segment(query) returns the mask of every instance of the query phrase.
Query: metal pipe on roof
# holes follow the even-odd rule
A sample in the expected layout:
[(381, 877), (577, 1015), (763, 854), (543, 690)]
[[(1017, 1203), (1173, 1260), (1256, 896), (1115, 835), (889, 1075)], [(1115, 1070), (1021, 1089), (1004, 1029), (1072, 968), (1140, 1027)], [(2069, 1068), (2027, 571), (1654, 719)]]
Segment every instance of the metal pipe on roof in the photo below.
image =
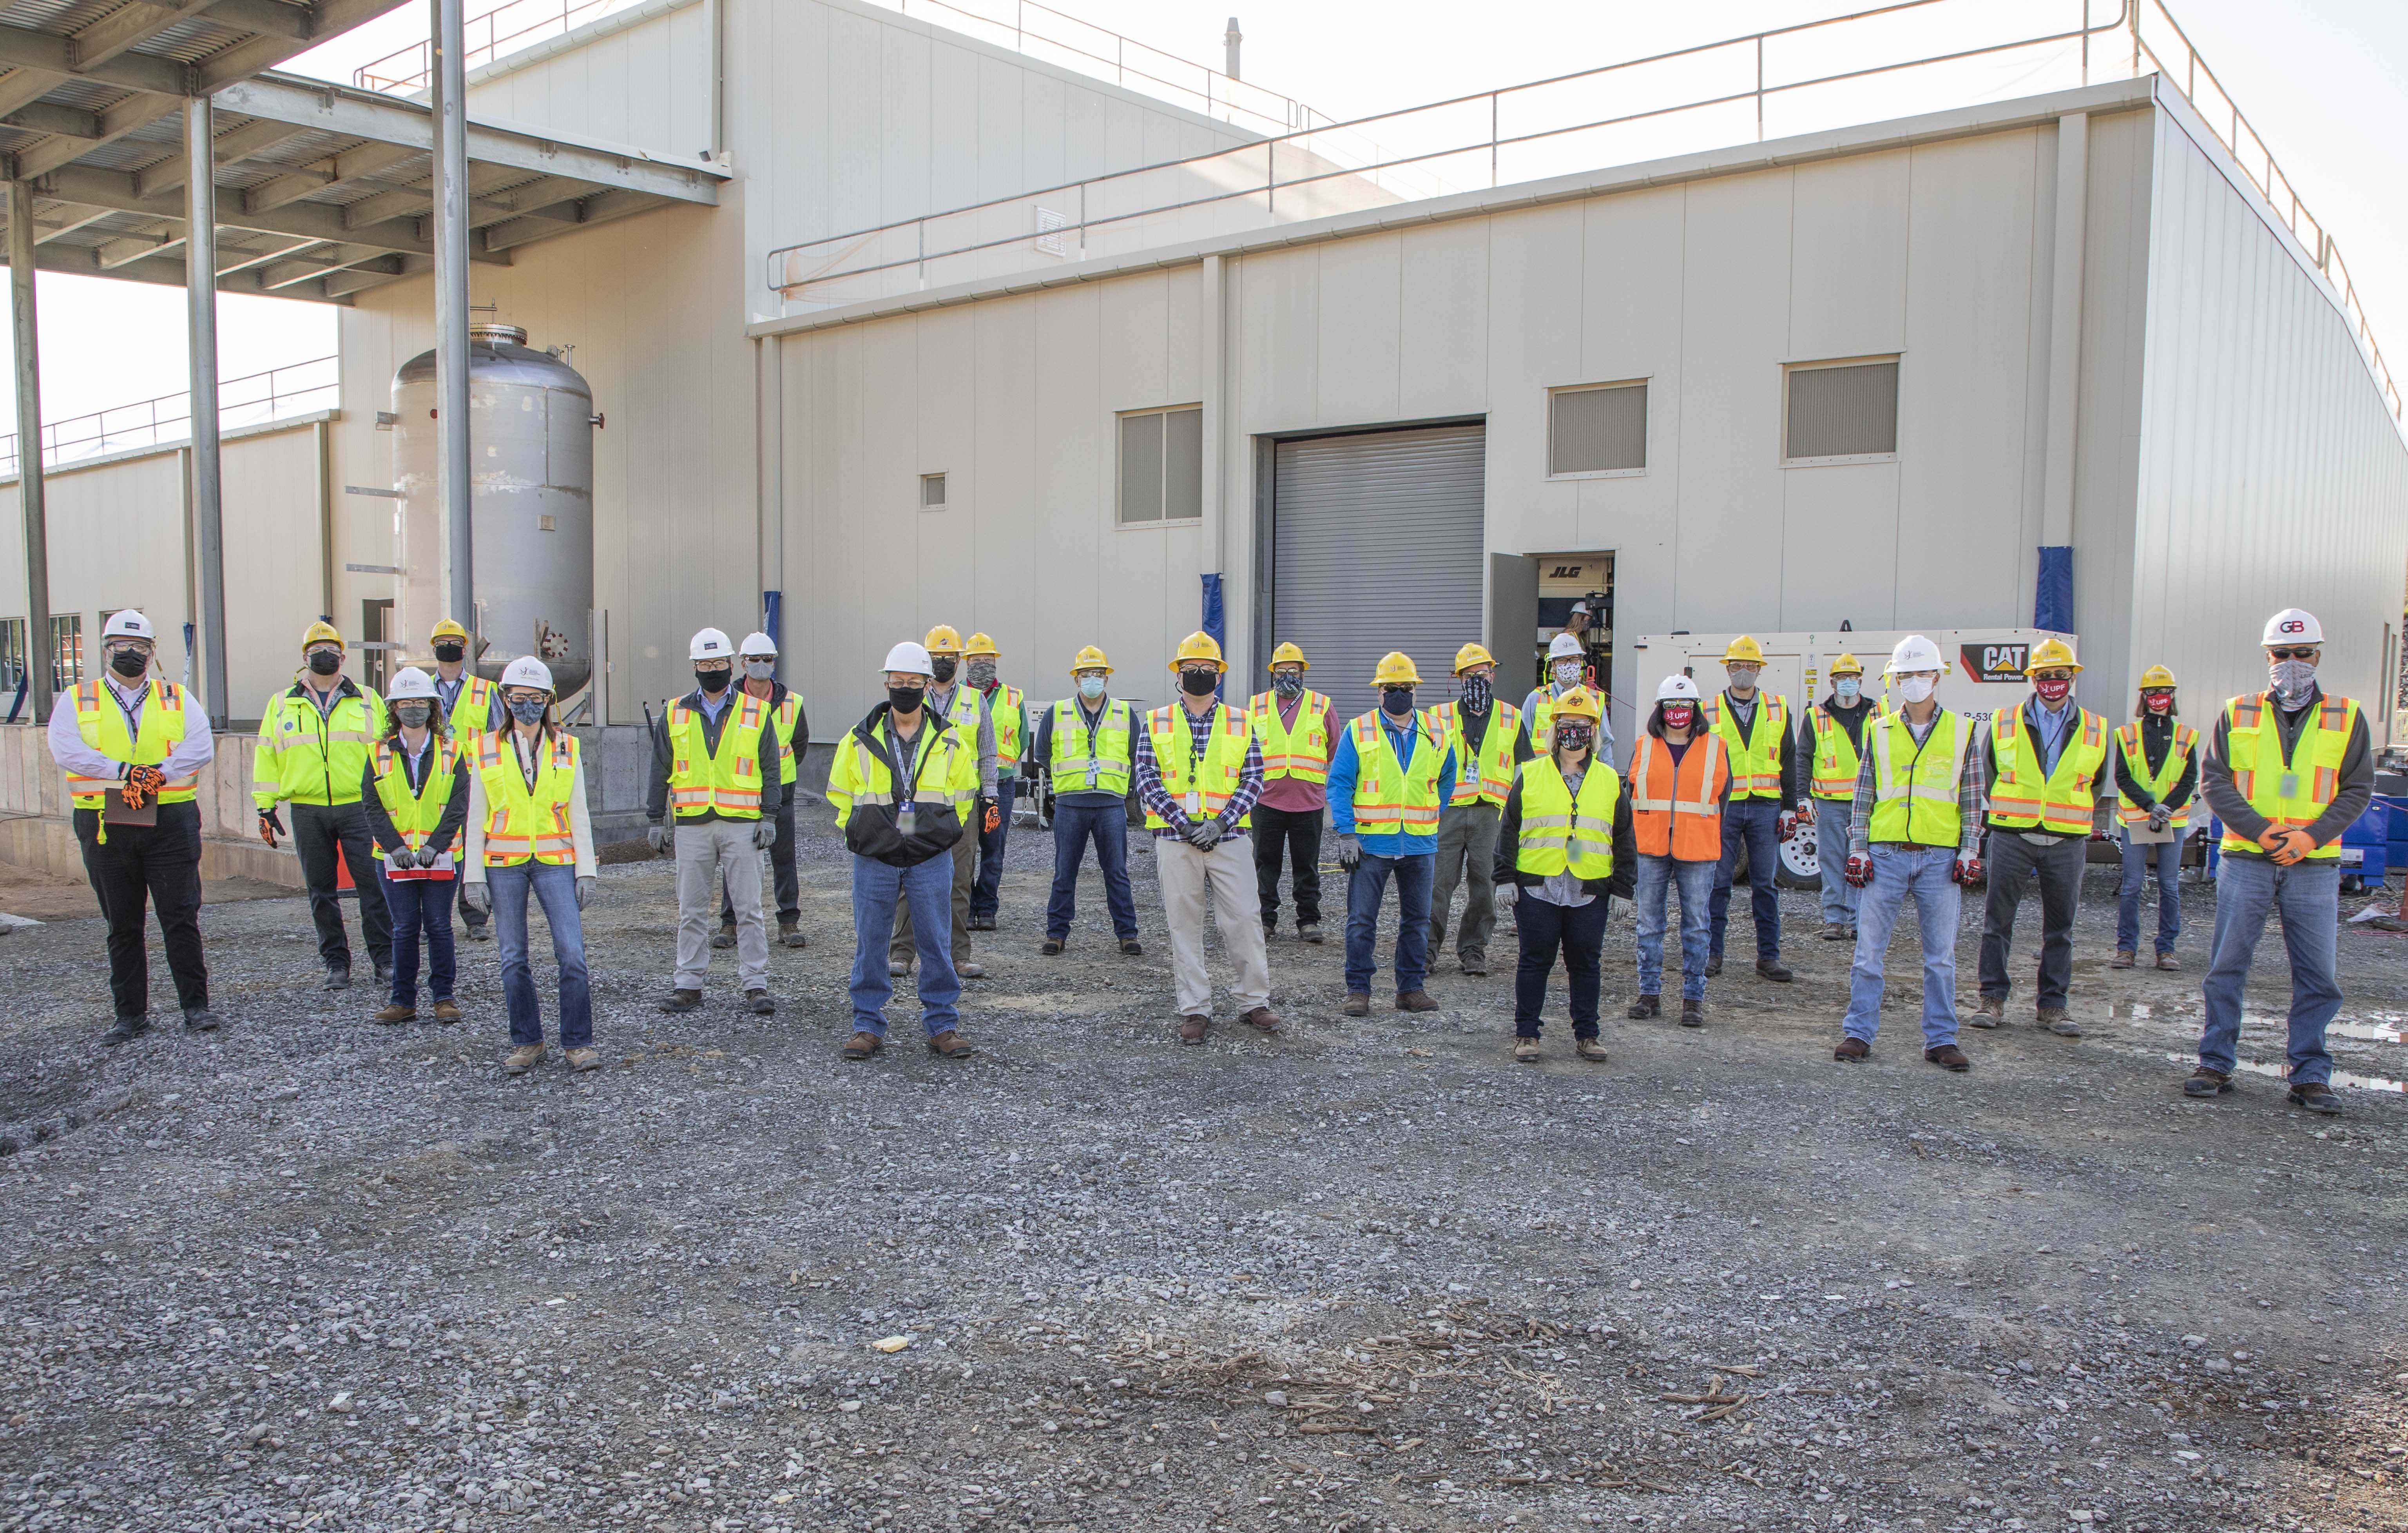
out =
[(45, 722), (50, 706), (53, 649), (50, 638), (46, 521), (41, 454), (33, 188), (28, 181), (13, 179), (8, 182), (8, 231), (19, 466), (19, 499), (24, 536), (28, 595), (25, 658), (34, 722)]
[(483, 638), (475, 598), (471, 465), (468, 249), (468, 177), (466, 153), (464, 0), (437, 0), (434, 7), (435, 259), (438, 495), (444, 517), (450, 616), (472, 632), (472, 657), (481, 652)]
[(184, 101), (183, 124), (187, 162), (185, 267), (188, 300), (188, 367), (192, 451), (190, 461), (204, 668), (203, 702), (213, 727), (224, 727), (230, 716), (224, 595), (220, 415), (218, 394), (216, 250), (213, 108), (208, 95), (195, 95)]
[(1225, 35), (1225, 76), (1233, 80), (1240, 79), (1240, 50), (1242, 39), (1238, 18), (1229, 16)]

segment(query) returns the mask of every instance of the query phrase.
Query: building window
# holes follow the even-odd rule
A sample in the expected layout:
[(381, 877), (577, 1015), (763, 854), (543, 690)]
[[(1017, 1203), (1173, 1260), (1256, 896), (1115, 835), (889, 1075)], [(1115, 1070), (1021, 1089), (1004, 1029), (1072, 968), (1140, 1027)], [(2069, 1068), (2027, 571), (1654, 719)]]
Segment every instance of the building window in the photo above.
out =
[(1785, 369), (1784, 462), (1791, 463), (1846, 462), (1894, 456), (1897, 451), (1899, 358), (1892, 357), (1794, 365)]
[(1556, 476), (1596, 473), (1634, 473), (1645, 470), (1648, 385), (1643, 381), (1555, 390), (1551, 398), (1549, 474)]
[(80, 614), (52, 616), (50, 620), (52, 664), (51, 692), (55, 695), (63, 694), (79, 683), (83, 676), (82, 631)]
[(1202, 419), (1200, 406), (1126, 413), (1120, 418), (1120, 483), (1119, 520), (1124, 525), (1199, 519), (1201, 515)]
[(12, 705), (18, 694), (26, 684), (26, 618), (0, 619), (0, 697), (7, 698)]
[(921, 475), (921, 509), (943, 509), (947, 504), (947, 476), (943, 473)]

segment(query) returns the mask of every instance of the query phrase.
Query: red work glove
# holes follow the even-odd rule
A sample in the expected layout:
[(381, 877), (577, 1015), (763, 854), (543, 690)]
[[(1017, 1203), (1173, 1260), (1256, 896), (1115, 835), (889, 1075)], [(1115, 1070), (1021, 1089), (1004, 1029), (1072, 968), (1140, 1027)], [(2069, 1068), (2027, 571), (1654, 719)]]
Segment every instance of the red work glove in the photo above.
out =
[(1799, 823), (1799, 816), (1796, 811), (1784, 809), (1777, 815), (1777, 838), (1782, 841), (1788, 841), (1795, 837)]
[(1971, 855), (1959, 855), (1952, 869), (1952, 876), (1955, 881), (1969, 886), (1979, 881), (1983, 874), (1983, 863), (1981, 857)]
[(1845, 881), (1850, 886), (1860, 889), (1868, 884), (1872, 867), (1872, 861), (1868, 853), (1852, 853), (1847, 857), (1845, 865)]

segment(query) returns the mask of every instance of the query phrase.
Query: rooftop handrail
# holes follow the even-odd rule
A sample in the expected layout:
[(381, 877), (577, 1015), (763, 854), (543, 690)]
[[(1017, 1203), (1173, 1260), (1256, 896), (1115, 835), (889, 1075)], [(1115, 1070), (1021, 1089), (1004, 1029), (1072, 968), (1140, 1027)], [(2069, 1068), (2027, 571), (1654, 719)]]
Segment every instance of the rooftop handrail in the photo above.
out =
[[(42, 424), (42, 460), (46, 468), (109, 453), (156, 446), (190, 433), (191, 412), (189, 392), (179, 392)], [(222, 380), (220, 384), (220, 430), (264, 423), (337, 406), (339, 402), (339, 355), (327, 355)], [(21, 469), (18, 434), (0, 435), (0, 475), (14, 475)]]
[[(609, 11), (635, 4), (638, 0), (506, 0), (466, 19), (464, 25), (464, 66), (471, 69), (547, 37), (562, 35)], [(357, 87), (387, 93), (410, 93), (431, 90), (433, 67), (432, 39), (423, 39), (354, 69), (353, 81)]]

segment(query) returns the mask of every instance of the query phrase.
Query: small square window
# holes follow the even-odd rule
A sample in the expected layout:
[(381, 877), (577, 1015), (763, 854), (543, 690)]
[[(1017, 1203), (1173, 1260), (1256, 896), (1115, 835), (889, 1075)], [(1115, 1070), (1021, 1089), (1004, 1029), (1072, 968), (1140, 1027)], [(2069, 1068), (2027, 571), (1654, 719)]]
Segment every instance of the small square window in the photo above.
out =
[(942, 509), (947, 504), (947, 476), (941, 473), (921, 475), (921, 506), (923, 509)]
[(1824, 462), (1892, 456), (1897, 452), (1899, 360), (1893, 357), (1828, 364), (1797, 365), (1786, 369), (1784, 456), (1785, 462)]
[(1639, 382), (1557, 390), (1552, 396), (1549, 474), (1553, 475), (1643, 470), (1646, 466), (1648, 384)]
[(1135, 412), (1120, 417), (1120, 490), (1118, 520), (1124, 524), (1195, 520), (1201, 518), (1201, 466), (1204, 451), (1200, 407)]

